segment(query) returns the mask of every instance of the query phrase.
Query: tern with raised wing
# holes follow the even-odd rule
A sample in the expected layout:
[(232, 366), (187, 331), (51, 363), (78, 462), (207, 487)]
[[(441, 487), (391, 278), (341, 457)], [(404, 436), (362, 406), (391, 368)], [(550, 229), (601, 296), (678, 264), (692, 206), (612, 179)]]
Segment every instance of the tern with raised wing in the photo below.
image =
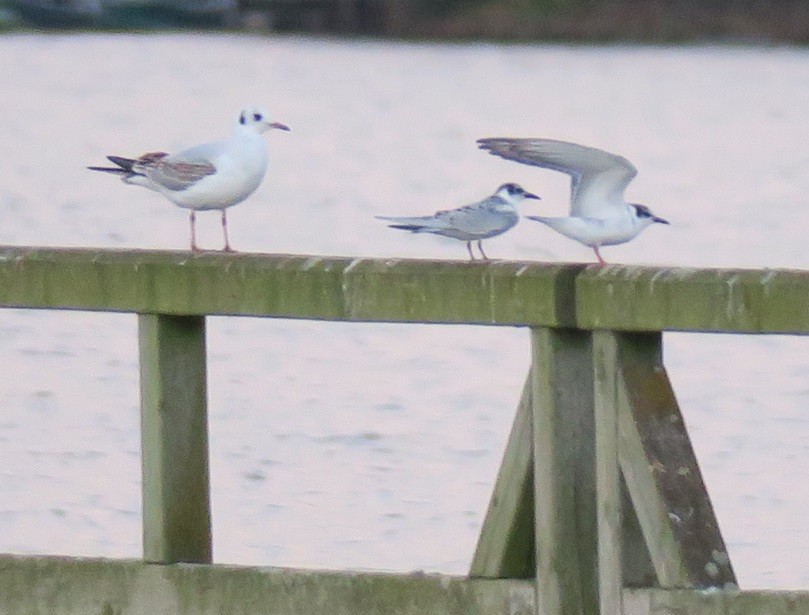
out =
[(404, 217), (395, 217), (375, 216), (379, 219), (392, 222), (389, 226), (396, 229), (406, 230), (416, 233), (431, 233), (465, 241), (471, 260), (476, 260), (472, 250), (472, 242), (476, 241), (483, 260), (489, 260), (482, 247), (482, 240), (502, 234), (516, 225), (519, 220), (518, 206), (524, 199), (540, 199), (515, 183), (507, 183), (500, 186), (494, 194), (479, 202), (450, 210), (441, 210), (430, 216)]
[(89, 169), (119, 175), (124, 183), (141, 186), (160, 193), (178, 206), (190, 210), (191, 251), (198, 251), (195, 227), (196, 211), (220, 210), (224, 241), (224, 251), (232, 251), (228, 237), (226, 209), (244, 200), (258, 188), (268, 167), (268, 153), (261, 134), (270, 129), (291, 130), (286, 125), (269, 120), (265, 111), (254, 108), (246, 108), (240, 114), (232, 134), (228, 139), (199, 145), (175, 154), (163, 152), (151, 152), (136, 158), (107, 156), (116, 167), (88, 167)]
[(600, 246), (620, 244), (629, 241), (653, 223), (670, 224), (664, 219), (656, 216), (646, 206), (627, 202), (624, 197), (625, 188), (637, 174), (636, 167), (623, 157), (601, 150), (573, 143), (548, 139), (488, 138), (478, 140), (479, 147), (505, 159), (562, 172), (571, 176), (570, 216), (566, 217), (527, 216), (527, 218), (545, 224), (560, 233), (593, 249), (600, 265), (606, 264), (599, 251)]

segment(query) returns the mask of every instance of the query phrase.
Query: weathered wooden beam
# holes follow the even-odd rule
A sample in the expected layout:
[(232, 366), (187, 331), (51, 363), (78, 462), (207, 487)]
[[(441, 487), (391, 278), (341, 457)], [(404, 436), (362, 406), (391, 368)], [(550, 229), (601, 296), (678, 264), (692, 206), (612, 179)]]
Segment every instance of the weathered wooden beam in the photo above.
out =
[[(537, 615), (599, 614), (597, 532), (595, 481), (595, 451), (593, 411), (592, 347), (589, 333), (583, 331), (537, 328), (532, 330), (532, 345), (535, 524)], [(600, 611), (605, 615), (616, 611)]]
[(0, 612), (4, 615), (145, 615), (213, 615), (236, 614), (265, 615), (533, 615), (533, 582), (511, 580), (471, 580), (464, 577), (417, 573), (396, 574), (296, 570), (273, 568), (179, 564), (171, 566), (155, 566), (138, 561), (65, 558), (0, 556)]
[[(5, 615), (29, 615), (36, 612), (51, 615), (85, 615), (89, 613), (127, 615), (158, 613), (165, 615), (220, 615), (224, 613), (249, 613), (253, 615), (391, 615), (535, 615), (534, 583), (520, 580), (483, 580), (435, 574), (390, 574), (299, 570), (233, 566), (180, 564), (172, 566), (154, 566), (140, 561), (58, 557), (0, 555), (0, 611)], [(624, 615), (796, 615), (809, 613), (809, 591), (721, 591), (634, 589), (624, 591)]]
[(576, 278), (576, 320), (583, 328), (631, 331), (656, 331), (667, 330), (757, 333), (809, 333), (809, 271), (785, 270), (767, 270), (659, 268), (644, 268), (624, 266), (611, 266), (600, 269), (591, 269)]
[(737, 581), (679, 408), (662, 362), (662, 337), (659, 333), (647, 334), (624, 334), (616, 335), (614, 363), (618, 378), (618, 407), (619, 458), (622, 472), (650, 554), (659, 586), (667, 588), (700, 587), (736, 587)]
[(620, 401), (620, 388), (616, 357), (617, 351), (616, 333), (608, 331), (595, 331), (592, 337), (593, 355), (595, 444), (596, 452), (596, 474), (598, 541), (598, 582), (600, 606), (600, 614), (623, 613), (623, 565), (622, 558), (623, 516), (623, 502), (618, 455), (618, 408)]
[(205, 318), (200, 316), (172, 316), (145, 314), (139, 316), (139, 341), (141, 392), (143, 527), (144, 561), (168, 564), (179, 562), (210, 563), (212, 557), (209, 485), (205, 337)]
[(532, 393), (533, 383), (530, 371), (526, 380), (487, 511), (470, 569), (470, 576), (477, 578), (532, 578), (536, 575), (534, 522)]
[(622, 584), (624, 588), (649, 588), (658, 586), (657, 578), (640, 524), (637, 514), (631, 501), (625, 481), (621, 476), (621, 518), (622, 529), (621, 544)]
[(697, 590), (633, 589), (624, 591), (624, 615), (803, 615), (809, 612), (809, 591), (705, 591)]
[(530, 314), (530, 319), (556, 325), (573, 322), (574, 307), (564, 301), (572, 299), (572, 278), (566, 266), (538, 266), (516, 262), (410, 261), (391, 259), (359, 259), (310, 256), (134, 251), (55, 250), (0, 248), (0, 306), (54, 308), (158, 313), (188, 315), (241, 315), (355, 321), (430, 322), (494, 324), (517, 324)]
[(651, 331), (664, 330), (809, 334), (809, 271), (770, 270), (709, 270), (610, 266), (606, 267), (502, 261), (482, 262), (336, 258), (308, 256), (1, 247), (0, 252), (0, 307), (73, 309), (190, 315), (237, 315), (363, 321), (454, 323)]

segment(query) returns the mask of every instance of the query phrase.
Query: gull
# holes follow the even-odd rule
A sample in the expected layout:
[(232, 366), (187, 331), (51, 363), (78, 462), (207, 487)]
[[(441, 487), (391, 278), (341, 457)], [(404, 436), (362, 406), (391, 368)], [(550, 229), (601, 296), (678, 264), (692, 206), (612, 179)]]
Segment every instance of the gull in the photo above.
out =
[(653, 223), (669, 224), (668, 220), (655, 216), (646, 205), (625, 202), (624, 190), (637, 174), (636, 168), (625, 158), (605, 151), (573, 143), (548, 139), (488, 138), (478, 140), (479, 147), (505, 159), (562, 172), (571, 176), (570, 216), (566, 217), (526, 216), (530, 219), (543, 223), (560, 233), (593, 249), (601, 267), (606, 264), (599, 251), (600, 246), (624, 243), (636, 237), (640, 232)]
[(525, 199), (537, 199), (541, 198), (512, 183), (507, 183), (500, 186), (494, 194), (479, 202), (450, 210), (441, 210), (430, 216), (408, 217), (395, 217), (375, 216), (379, 219), (394, 222), (388, 226), (397, 229), (407, 230), (417, 233), (431, 233), (465, 241), (471, 260), (476, 260), (470, 244), (475, 241), (484, 260), (489, 260), (482, 247), (482, 240), (499, 235), (515, 226), (520, 219), (516, 207)]
[(231, 136), (224, 140), (199, 145), (175, 154), (158, 151), (147, 153), (137, 158), (106, 156), (116, 167), (88, 167), (88, 169), (119, 175), (124, 183), (141, 186), (160, 193), (178, 206), (190, 210), (191, 250), (197, 252), (195, 227), (196, 211), (220, 210), (224, 239), (224, 252), (233, 251), (228, 238), (226, 209), (242, 201), (255, 191), (263, 179), (268, 163), (268, 153), (261, 134), (270, 129), (291, 130), (285, 124), (268, 120), (265, 111), (255, 108), (246, 108), (241, 112)]

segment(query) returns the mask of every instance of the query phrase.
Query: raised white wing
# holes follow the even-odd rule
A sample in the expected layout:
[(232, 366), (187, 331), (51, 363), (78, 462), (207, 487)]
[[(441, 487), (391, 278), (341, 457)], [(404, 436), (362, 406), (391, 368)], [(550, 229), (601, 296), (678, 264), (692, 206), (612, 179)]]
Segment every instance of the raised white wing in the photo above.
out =
[(596, 218), (609, 217), (614, 208), (624, 207), (624, 190), (637, 173), (636, 168), (625, 158), (602, 150), (573, 143), (548, 139), (487, 138), (478, 140), (479, 147), (503, 158), (530, 165), (558, 171), (571, 176), (571, 191), (570, 214), (577, 217), (591, 217)]

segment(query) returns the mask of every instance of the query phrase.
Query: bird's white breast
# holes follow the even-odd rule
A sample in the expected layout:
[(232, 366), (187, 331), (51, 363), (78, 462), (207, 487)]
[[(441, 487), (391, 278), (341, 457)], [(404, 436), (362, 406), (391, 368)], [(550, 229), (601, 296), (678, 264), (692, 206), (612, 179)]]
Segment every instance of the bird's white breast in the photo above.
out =
[(181, 191), (164, 191), (165, 195), (181, 207), (203, 210), (224, 209), (243, 201), (259, 187), (267, 168), (268, 158), (266, 146), (262, 138), (256, 134), (243, 134), (229, 140), (223, 150), (210, 160), (216, 170), (214, 174), (204, 177), (193, 185)]
[(537, 219), (558, 232), (585, 245), (592, 247), (597, 246), (620, 244), (630, 240), (636, 236), (646, 225), (639, 222), (637, 218), (633, 216), (627, 207), (625, 212), (603, 219), (578, 217), (546, 218)]

